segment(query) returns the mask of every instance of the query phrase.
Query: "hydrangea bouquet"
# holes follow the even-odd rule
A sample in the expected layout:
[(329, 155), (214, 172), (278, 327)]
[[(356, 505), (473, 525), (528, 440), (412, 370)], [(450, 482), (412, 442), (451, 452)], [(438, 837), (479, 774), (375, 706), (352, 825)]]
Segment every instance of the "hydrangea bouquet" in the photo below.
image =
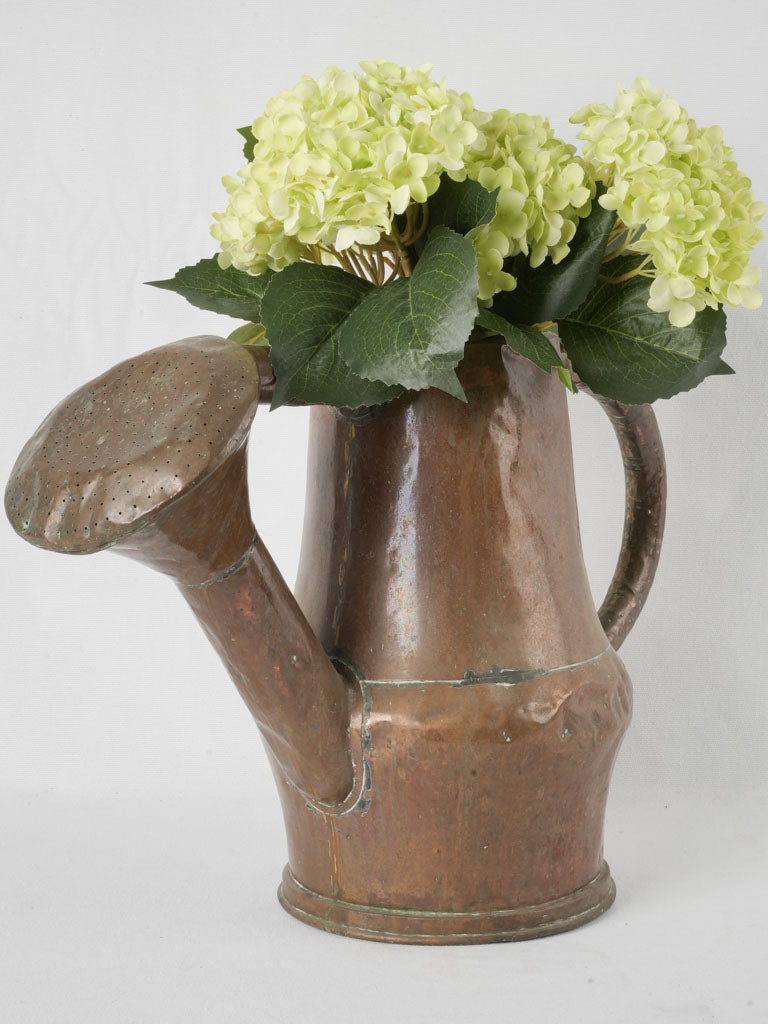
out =
[(380, 60), (362, 63), (354, 75), (332, 67), (269, 100), (263, 115), (241, 131), (246, 162), (235, 175), (223, 178), (229, 201), (211, 227), (221, 252), (154, 284), (178, 292), (195, 305), (247, 321), (230, 336), (244, 343), (268, 344), (276, 381), (273, 408), (292, 400), (349, 407), (382, 403), (408, 389), (435, 387), (464, 398), (455, 370), (468, 341), (494, 335), (572, 389), (574, 375), (596, 393), (628, 403), (651, 402), (694, 387), (708, 375), (733, 372), (723, 360), (727, 306), (758, 307), (760, 270), (749, 262), (766, 206), (756, 201), (718, 127), (699, 128), (680, 105), (640, 78), (610, 105), (590, 104), (573, 115), (584, 153), (556, 137), (546, 118), (502, 110), (478, 111), (468, 93), (457, 93), (431, 77), (431, 65), (411, 68)]

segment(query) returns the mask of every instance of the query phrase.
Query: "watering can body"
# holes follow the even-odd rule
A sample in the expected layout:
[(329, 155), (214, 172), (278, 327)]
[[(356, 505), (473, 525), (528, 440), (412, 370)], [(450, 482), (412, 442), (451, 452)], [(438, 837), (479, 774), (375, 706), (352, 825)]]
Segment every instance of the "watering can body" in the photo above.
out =
[(323, 406), (312, 410), (305, 523), (296, 595), (307, 619), (355, 693), (350, 733), (356, 783), (346, 803), (334, 809), (304, 800), (294, 787), (280, 785), (291, 854), (279, 895), (287, 910), (312, 924), (364, 937), (407, 942), (475, 942), (531, 937), (573, 927), (603, 912), (614, 899), (614, 886), (602, 857), (603, 820), (611, 769), (631, 713), (631, 684), (593, 606), (580, 546), (566, 395), (561, 383), (494, 342), (469, 346), (460, 373), (467, 404), (434, 389), (391, 402), (371, 418), (341, 415)]
[[(92, 470), (82, 495), (71, 493), (72, 470), (51, 476), (51, 438), (81, 422), (84, 439), (96, 398), (112, 409), (124, 390), (125, 375), (98, 381), (50, 415), (22, 453), (6, 493), (6, 508), (16, 528), (32, 542), (72, 552), (111, 546), (172, 576), (220, 654), (260, 727), (273, 767), (285, 816), (289, 857), (278, 897), (298, 919), (330, 931), (390, 942), (469, 943), (530, 938), (575, 927), (607, 910), (616, 892), (602, 854), (604, 812), (612, 766), (631, 713), (631, 686), (616, 651), (642, 606), (658, 560), (664, 513), (664, 458), (652, 411), (603, 401), (621, 443), (627, 486), (626, 528), (614, 581), (599, 614), (592, 603), (580, 546), (566, 397), (563, 385), (495, 339), (469, 344), (459, 372), (466, 403), (435, 389), (405, 395), (377, 409), (346, 412), (322, 406), (312, 409), (305, 522), (295, 595), (291, 594), (252, 526), (247, 505), (245, 424), (269, 391), (269, 367), (220, 339), (192, 339), (129, 371), (139, 386), (171, 391), (171, 376), (219, 372), (221, 423), (212, 418), (210, 398), (200, 399), (198, 440), (211, 431), (209, 470), (185, 481), (175, 451), (191, 466), (176, 423), (166, 425), (142, 464), (179, 495), (158, 500), (141, 523), (126, 470)], [(107, 529), (65, 517), (114, 479), (121, 497)], [(236, 428), (227, 444), (217, 439), (231, 419)], [(118, 452), (129, 467), (137, 455)]]

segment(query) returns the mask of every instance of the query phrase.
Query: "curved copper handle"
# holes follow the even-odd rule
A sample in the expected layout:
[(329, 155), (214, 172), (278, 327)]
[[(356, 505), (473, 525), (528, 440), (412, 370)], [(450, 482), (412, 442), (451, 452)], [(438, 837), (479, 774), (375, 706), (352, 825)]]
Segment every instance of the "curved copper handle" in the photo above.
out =
[(601, 624), (612, 647), (617, 650), (625, 639), (643, 608), (655, 575), (663, 537), (666, 503), (666, 477), (664, 453), (656, 417), (650, 405), (628, 405), (596, 395), (583, 386), (583, 390), (591, 394), (608, 414), (620, 445), (625, 470), (626, 508), (621, 550), (610, 587), (598, 613)]

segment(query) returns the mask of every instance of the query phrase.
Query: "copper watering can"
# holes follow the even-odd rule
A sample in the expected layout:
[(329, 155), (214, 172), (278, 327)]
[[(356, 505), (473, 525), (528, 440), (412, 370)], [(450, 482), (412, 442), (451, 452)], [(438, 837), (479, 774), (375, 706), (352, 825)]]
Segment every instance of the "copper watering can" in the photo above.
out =
[(44, 421), (17, 459), (6, 493), (6, 511), (17, 532), (38, 546), (76, 554), (111, 548), (171, 576), (220, 655), (259, 727), (274, 770), (285, 816), (289, 856), (278, 898), (297, 919), (330, 931), (382, 941), (418, 943), (473, 943), (538, 937), (584, 924), (610, 907), (616, 891), (602, 855), (603, 818), (611, 769), (631, 712), (631, 685), (616, 651), (633, 624), (653, 580), (662, 536), (665, 498), (664, 454), (652, 408), (599, 400), (614, 423), (624, 461), (628, 499), (624, 535), (616, 574), (599, 613), (593, 607), (580, 547), (565, 388), (496, 340), (470, 342), (459, 370), (467, 404), (436, 390), (408, 393), (382, 407), (345, 413), (322, 405), (312, 409), (305, 524), (295, 598), (256, 533), (250, 517), (246, 475), (247, 436), (258, 404), (271, 398), (272, 373), (264, 350), (208, 336), (173, 343), (127, 360), (70, 395)]

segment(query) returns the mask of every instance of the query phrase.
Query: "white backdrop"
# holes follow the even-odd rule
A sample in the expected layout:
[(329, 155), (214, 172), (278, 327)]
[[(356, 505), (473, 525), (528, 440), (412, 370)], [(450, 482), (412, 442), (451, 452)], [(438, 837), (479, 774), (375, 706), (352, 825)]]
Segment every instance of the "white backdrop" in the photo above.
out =
[[(767, 306), (730, 313), (726, 357), (738, 372), (656, 406), (669, 467), (669, 514), (661, 564), (648, 607), (621, 652), (636, 686), (635, 717), (616, 768), (605, 847), (620, 889), (611, 914), (580, 932), (528, 945), (457, 950), (388, 948), (326, 936), (286, 918), (273, 898), (285, 850), (279, 808), (255, 729), (213, 652), (169, 581), (108, 553), (86, 560), (49, 555), (20, 542), (3, 518), (0, 675), (0, 1019), (12, 1022), (213, 1022), (394, 1020), (552, 1019), (621, 1023), (766, 1020), (768, 993), (762, 968), (768, 763), (766, 751), (768, 423)], [(433, 61), (436, 74), (489, 110), (499, 106), (546, 114), (564, 137), (574, 139), (569, 113), (641, 74), (667, 89), (702, 124), (719, 122), (760, 199), (768, 198), (766, 15), (761, 0), (573, 4), (564, 0), (370, 4), (183, 0), (9, 4), (2, 13), (0, 67), (3, 370), (0, 376), (0, 475), (5, 481), (18, 450), (53, 404), (78, 385), (131, 354), (187, 335), (230, 332), (236, 322), (191, 308), (180, 298), (142, 285), (214, 252), (209, 213), (224, 206), (220, 177), (240, 166), (239, 127), (257, 116), (269, 96), (333, 62), (352, 71), (358, 59), (383, 56), (408, 65)], [(290, 582), (296, 570), (302, 516), (307, 415), (303, 410), (258, 415), (250, 446), (254, 521)], [(584, 397), (571, 401), (582, 536), (597, 602), (613, 572), (621, 532), (623, 488), (619, 455), (607, 419)], [(766, 243), (755, 257), (766, 268)]]

